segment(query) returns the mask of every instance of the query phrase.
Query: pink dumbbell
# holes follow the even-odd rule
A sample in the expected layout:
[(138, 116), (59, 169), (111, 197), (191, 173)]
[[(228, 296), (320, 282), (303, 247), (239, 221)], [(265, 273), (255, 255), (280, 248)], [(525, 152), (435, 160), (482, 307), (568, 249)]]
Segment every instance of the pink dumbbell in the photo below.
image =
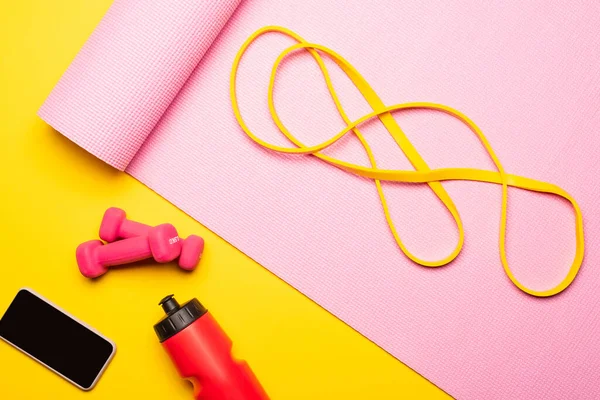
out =
[[(147, 235), (152, 228), (147, 225), (127, 219), (125, 211), (115, 207), (110, 207), (105, 213), (100, 228), (99, 235), (102, 240), (111, 243), (119, 239), (124, 239)], [(178, 261), (180, 267), (187, 270), (193, 270), (197, 265), (201, 257), (204, 246), (204, 240), (200, 237), (195, 235), (191, 235), (185, 239), (181, 239), (182, 243), (181, 254)]]
[(130, 263), (153, 257), (159, 263), (171, 262), (181, 254), (182, 245), (176, 230), (171, 224), (163, 224), (150, 229), (146, 235), (127, 239), (105, 245), (101, 240), (93, 240), (82, 243), (76, 250), (76, 257), (79, 268), (83, 275), (90, 278), (95, 278), (107, 272), (108, 267)]

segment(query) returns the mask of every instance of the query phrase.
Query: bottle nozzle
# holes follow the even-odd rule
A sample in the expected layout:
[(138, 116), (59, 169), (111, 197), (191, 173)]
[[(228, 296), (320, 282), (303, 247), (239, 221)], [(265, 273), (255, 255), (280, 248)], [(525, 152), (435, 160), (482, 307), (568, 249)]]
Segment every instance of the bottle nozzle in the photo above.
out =
[(162, 299), (159, 303), (166, 314), (158, 323), (154, 325), (154, 329), (161, 343), (180, 332), (195, 321), (207, 313), (207, 309), (195, 298), (194, 298), (180, 306), (172, 293)]
[(175, 298), (173, 294), (171, 294), (164, 298), (159, 302), (159, 306), (160, 304), (165, 312), (165, 313), (169, 315), (173, 313), (180, 309), (180, 305)]

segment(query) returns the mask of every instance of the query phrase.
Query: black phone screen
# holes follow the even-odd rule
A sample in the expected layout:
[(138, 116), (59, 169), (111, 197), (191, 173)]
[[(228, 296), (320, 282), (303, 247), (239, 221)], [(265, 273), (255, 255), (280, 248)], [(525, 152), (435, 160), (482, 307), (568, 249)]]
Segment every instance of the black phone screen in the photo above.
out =
[(90, 389), (114, 353), (114, 345), (109, 341), (80, 323), (44, 300), (26, 289), (22, 289), (18, 293), (4, 315), (0, 320), (0, 337), (11, 344), (70, 380), (84, 389)]

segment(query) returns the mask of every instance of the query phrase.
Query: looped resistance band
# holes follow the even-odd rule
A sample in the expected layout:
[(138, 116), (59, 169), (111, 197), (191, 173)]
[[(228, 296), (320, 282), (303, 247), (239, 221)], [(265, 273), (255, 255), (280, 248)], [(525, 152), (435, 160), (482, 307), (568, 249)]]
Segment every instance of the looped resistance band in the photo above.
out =
[[(236, 55), (231, 74), (230, 89), (233, 111), (240, 126), (254, 142), (273, 151), (292, 154), (310, 154), (336, 167), (359, 176), (370, 178), (374, 180), (388, 225), (399, 247), (409, 259), (423, 266), (436, 267), (449, 263), (460, 253), (464, 240), (464, 230), (460, 216), (452, 200), (440, 182), (450, 180), (480, 181), (502, 185), (501, 217), (499, 241), (500, 257), (505, 273), (515, 286), (532, 296), (547, 297), (559, 293), (569, 286), (577, 274), (583, 260), (584, 250), (583, 219), (578, 203), (565, 191), (556, 185), (506, 173), (502, 165), (479, 127), (461, 112), (445, 105), (425, 102), (404, 103), (386, 106), (367, 82), (352, 65), (336, 52), (321, 45), (306, 42), (303, 38), (286, 28), (269, 26), (258, 30), (247, 39)], [(556, 287), (539, 291), (528, 288), (517, 280), (509, 267), (506, 255), (505, 242), (507, 215), (508, 186), (560, 196), (570, 202), (575, 214), (576, 253), (572, 264), (565, 278)], [(312, 146), (305, 146), (285, 127), (276, 112), (273, 95), (275, 80), (279, 65), (289, 54), (299, 50), (308, 51), (317, 63), (323, 75), (325, 82), (340, 115), (347, 125), (342, 131), (322, 143)], [(411, 253), (402, 242), (391, 217), (381, 181), (416, 183), (425, 183), (431, 188), (453, 217), (459, 232), (459, 240), (451, 254), (439, 260), (423, 260)], [(470, 168), (454, 168), (430, 169), (395, 121), (390, 112), (412, 109), (428, 109), (446, 113), (465, 123), (477, 136), (495, 165), (497, 172)], [(284, 50), (276, 60), (271, 73), (268, 94), (268, 102), (271, 115), (279, 130), (297, 147), (289, 148), (270, 144), (257, 137), (248, 127), (243, 119), (238, 105), (236, 89), (236, 79), (240, 61), (250, 44), (260, 36), (269, 32), (279, 32), (292, 38), (298, 43)], [(358, 127), (363, 123), (376, 117), (381, 121), (416, 170), (391, 170), (378, 168), (372, 150)], [(329, 57), (345, 72), (370, 105), (373, 111), (354, 121), (350, 120), (344, 111), (331, 81), (329, 73), (322, 59), (322, 55)], [(341, 160), (320, 152), (351, 132), (355, 134), (364, 148), (370, 161), (371, 167), (366, 167)]]

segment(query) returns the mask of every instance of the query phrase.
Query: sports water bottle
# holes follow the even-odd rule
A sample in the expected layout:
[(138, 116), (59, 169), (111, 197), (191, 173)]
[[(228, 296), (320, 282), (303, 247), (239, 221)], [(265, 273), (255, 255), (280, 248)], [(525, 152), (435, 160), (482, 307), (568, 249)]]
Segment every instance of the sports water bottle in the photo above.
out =
[(268, 396), (245, 361), (237, 360), (231, 356), (232, 342), (205, 307), (195, 298), (181, 306), (170, 294), (159, 303), (167, 315), (155, 325), (154, 329), (160, 341), (174, 363), (182, 377), (191, 381), (194, 386), (194, 395), (196, 399), (205, 400), (269, 400)]

